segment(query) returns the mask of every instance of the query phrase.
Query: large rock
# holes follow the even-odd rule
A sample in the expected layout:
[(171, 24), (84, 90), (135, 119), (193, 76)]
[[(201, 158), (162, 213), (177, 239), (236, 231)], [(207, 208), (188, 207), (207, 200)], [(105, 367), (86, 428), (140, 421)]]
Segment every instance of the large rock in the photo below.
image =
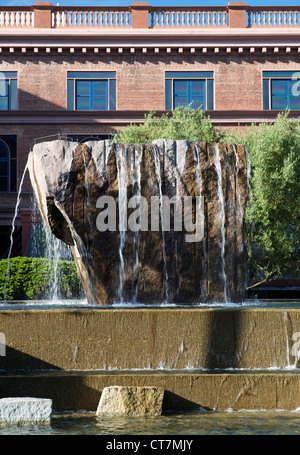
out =
[(128, 416), (132, 417), (147, 416), (156, 416), (161, 415), (164, 392), (162, 388), (147, 386), (143, 387), (127, 386), (113, 386), (104, 388), (99, 403), (96, 413), (97, 416)]
[(52, 409), (52, 400), (50, 399), (26, 397), (20, 397), (16, 398), (4, 398), (0, 399), (0, 422), (15, 423), (45, 423), (50, 422), (51, 415)]
[[(59, 140), (35, 145), (29, 156), (29, 171), (32, 184), (41, 212), (53, 233), (70, 246), (76, 262), (88, 302), (105, 305), (117, 302), (129, 302), (154, 303), (171, 302), (186, 304), (202, 302), (241, 301), (245, 295), (247, 257), (244, 238), (244, 216), (248, 192), (245, 147), (229, 144), (191, 143), (183, 141), (159, 140), (152, 144), (114, 144), (110, 141), (93, 141), (82, 144)], [(153, 212), (151, 205), (153, 197), (161, 201), (161, 196), (180, 198), (182, 205), (187, 195), (195, 201), (197, 196), (202, 198), (201, 232), (195, 241), (186, 241), (190, 233), (183, 223), (182, 232), (174, 229), (174, 213), (171, 206), (171, 222), (169, 230), (162, 231), (161, 224), (156, 231), (151, 224)], [(124, 232), (120, 229), (123, 206), (131, 197), (141, 195), (146, 199), (148, 208), (148, 229), (142, 228), (136, 232), (130, 229)], [(102, 196), (111, 197), (116, 203), (116, 229), (100, 232), (97, 226), (97, 220), (106, 207), (99, 207), (97, 200)], [(192, 214), (195, 221), (196, 207), (194, 203)], [(128, 218), (134, 209), (128, 208)]]

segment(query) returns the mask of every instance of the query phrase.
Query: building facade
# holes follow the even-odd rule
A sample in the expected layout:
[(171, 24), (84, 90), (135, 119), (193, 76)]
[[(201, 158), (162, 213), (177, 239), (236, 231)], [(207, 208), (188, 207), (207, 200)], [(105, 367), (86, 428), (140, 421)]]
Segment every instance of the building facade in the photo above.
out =
[[(133, 2), (129, 7), (71, 7), (55, 6), (48, 2), (36, 2), (31, 7), (0, 7), (0, 258), (7, 257), (11, 224), (14, 216), (17, 196), (29, 152), (35, 142), (60, 136), (82, 141), (90, 137), (104, 139), (130, 123), (141, 123), (148, 111), (165, 112), (177, 106), (192, 103), (192, 107), (202, 107), (210, 117), (213, 124), (220, 128), (245, 127), (254, 122), (273, 121), (279, 112), (288, 108), (292, 117), (298, 117), (300, 110), (300, 7), (251, 7), (242, 2), (231, 2), (221, 7), (152, 7), (146, 2)], [(28, 175), (25, 175), (20, 210), (17, 214), (13, 255), (25, 254), (31, 227), (32, 194)]]

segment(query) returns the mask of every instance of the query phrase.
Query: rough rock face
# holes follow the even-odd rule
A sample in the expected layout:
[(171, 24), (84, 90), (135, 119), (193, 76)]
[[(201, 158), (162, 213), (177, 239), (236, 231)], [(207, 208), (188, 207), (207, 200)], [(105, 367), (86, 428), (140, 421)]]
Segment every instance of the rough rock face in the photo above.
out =
[(0, 399), (0, 422), (17, 423), (45, 423), (50, 422), (51, 415), (52, 411), (52, 400), (50, 399), (26, 397), (19, 397), (15, 398), (4, 398)]
[(105, 387), (102, 393), (96, 413), (97, 416), (126, 416), (130, 417), (153, 416), (157, 416), (161, 415), (164, 394), (164, 390), (162, 388), (147, 386), (143, 387), (131, 386), (112, 386), (108, 387)]
[[(87, 298), (91, 302), (106, 305), (115, 302), (129, 302), (158, 303), (166, 301), (183, 304), (203, 302), (239, 301), (244, 298), (246, 279), (246, 254), (244, 238), (244, 214), (248, 194), (245, 149), (242, 145), (200, 143), (194, 144), (183, 141), (159, 140), (152, 144), (134, 144), (124, 145), (114, 144), (110, 141), (95, 141), (82, 144), (58, 140), (35, 145), (29, 157), (29, 169), (32, 185), (41, 211), (53, 234), (71, 246)], [(175, 226), (176, 216), (175, 205), (170, 205), (170, 229), (162, 229), (161, 206), (164, 197), (171, 198), (176, 197), (182, 204), (182, 230)], [(103, 195), (115, 203), (115, 230), (99, 231), (99, 219), (105, 222), (114, 221), (113, 217), (104, 218), (108, 206), (104, 202)], [(192, 201), (192, 223), (198, 220), (201, 227), (197, 236), (190, 226), (186, 226), (185, 200)], [(127, 203), (134, 196), (143, 197), (148, 211), (142, 205), (129, 207)], [(122, 230), (124, 220), (129, 223), (130, 214), (136, 219), (136, 232), (132, 229)]]

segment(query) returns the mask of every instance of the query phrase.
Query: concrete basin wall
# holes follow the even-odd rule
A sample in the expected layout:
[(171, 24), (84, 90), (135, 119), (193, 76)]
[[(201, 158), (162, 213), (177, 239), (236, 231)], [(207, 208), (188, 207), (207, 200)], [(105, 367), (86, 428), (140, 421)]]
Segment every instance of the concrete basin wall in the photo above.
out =
[(28, 310), (0, 310), (0, 332), (4, 335), (6, 344), (6, 353), (0, 357), (0, 368), (1, 372), (48, 370), (56, 370), (173, 369), (249, 369), (284, 368), (296, 366), (297, 342), (300, 338), (300, 309), (187, 309), (107, 309), (90, 309)]

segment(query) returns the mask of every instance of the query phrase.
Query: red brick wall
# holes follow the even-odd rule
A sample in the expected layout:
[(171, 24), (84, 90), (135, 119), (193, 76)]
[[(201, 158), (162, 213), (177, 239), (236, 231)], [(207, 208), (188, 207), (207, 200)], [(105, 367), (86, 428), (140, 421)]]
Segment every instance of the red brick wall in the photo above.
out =
[(157, 54), (151, 49), (145, 54), (137, 50), (134, 55), (125, 49), (123, 54), (118, 54), (117, 50), (112, 50), (111, 54), (101, 53), (97, 56), (91, 53), (84, 56), (78, 50), (72, 57), (65, 51), (60, 57), (55, 50), (49, 55), (26, 56), (22, 55), (6, 57), (0, 60), (0, 70), (18, 70), (19, 100), (19, 110), (65, 110), (67, 106), (67, 70), (116, 71), (117, 77), (117, 110), (165, 110), (165, 88), (164, 75), (166, 71), (187, 70), (214, 71), (215, 110), (262, 110), (262, 70), (300, 70), (300, 59), (298, 54), (285, 54), (279, 55), (269, 54), (265, 57), (261, 54), (238, 54), (237, 50), (227, 55), (200, 54), (200, 52), (179, 54), (175, 51), (168, 55), (164, 50)]

